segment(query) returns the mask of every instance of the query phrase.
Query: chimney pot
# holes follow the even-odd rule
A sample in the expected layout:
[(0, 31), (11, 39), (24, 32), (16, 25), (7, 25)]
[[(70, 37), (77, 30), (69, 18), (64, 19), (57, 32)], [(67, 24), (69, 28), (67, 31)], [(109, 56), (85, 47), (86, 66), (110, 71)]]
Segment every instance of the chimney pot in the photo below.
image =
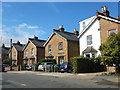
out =
[(60, 25), (59, 27), (59, 31), (61, 32), (65, 32), (64, 31), (63, 25)]
[(79, 34), (78, 29), (75, 28), (74, 30), (74, 34), (78, 36)]
[(34, 34), (34, 39), (37, 40), (39, 38), (35, 35)]

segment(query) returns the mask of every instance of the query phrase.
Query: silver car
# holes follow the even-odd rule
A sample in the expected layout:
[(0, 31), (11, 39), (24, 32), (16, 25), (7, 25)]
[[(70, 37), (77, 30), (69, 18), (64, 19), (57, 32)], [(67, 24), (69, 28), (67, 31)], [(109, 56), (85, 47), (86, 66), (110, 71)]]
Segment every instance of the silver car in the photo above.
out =
[(42, 63), (38, 66), (38, 70), (44, 71), (47, 70), (51, 70), (51, 67), (55, 64), (52, 62), (44, 62), (46, 63)]

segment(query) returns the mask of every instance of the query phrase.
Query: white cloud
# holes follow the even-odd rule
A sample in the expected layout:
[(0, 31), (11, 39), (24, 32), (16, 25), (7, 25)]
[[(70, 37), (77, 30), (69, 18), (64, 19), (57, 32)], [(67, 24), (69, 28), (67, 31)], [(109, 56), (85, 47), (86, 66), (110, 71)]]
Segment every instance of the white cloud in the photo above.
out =
[(0, 31), (0, 33), (2, 37), (2, 43), (5, 43), (8, 47), (10, 44), (10, 40), (12, 37), (13, 41), (13, 42), (17, 42), (19, 39), (20, 42), (25, 44), (28, 40), (28, 38), (35, 36), (33, 35), (40, 36), (44, 34), (46, 33), (42, 30), (41, 29), (39, 26), (35, 26), (29, 25), (25, 23), (20, 24), (15, 26), (8, 27), (4, 25), (4, 27), (2, 31), (1, 33)]
[(40, 27), (36, 26), (28, 26), (27, 28), (32, 29), (36, 29)]

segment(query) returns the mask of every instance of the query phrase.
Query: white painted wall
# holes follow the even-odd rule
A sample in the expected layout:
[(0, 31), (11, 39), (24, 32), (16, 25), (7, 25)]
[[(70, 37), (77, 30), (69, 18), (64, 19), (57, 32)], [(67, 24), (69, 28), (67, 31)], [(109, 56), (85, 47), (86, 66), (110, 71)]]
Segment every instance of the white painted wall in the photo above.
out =
[(80, 22), (79, 21), (80, 27), (80, 34), (82, 32), (84, 28), (83, 27), (83, 22), (85, 22), (85, 26), (86, 26), (90, 23), (93, 18), (95, 18), (95, 16), (94, 16), (92, 17), (91, 17)]
[(80, 47), (80, 55), (82, 55), (82, 53), (87, 47), (87, 37), (88, 35), (92, 35), (92, 45), (89, 46), (94, 46), (92, 47), (98, 51), (97, 53), (97, 57), (100, 53), (99, 48), (101, 43), (100, 42), (100, 31), (98, 29), (100, 28), (99, 23), (100, 22), (96, 19), (94, 23), (93, 22), (92, 26), (89, 27), (87, 31), (83, 34), (81, 36), (79, 39)]

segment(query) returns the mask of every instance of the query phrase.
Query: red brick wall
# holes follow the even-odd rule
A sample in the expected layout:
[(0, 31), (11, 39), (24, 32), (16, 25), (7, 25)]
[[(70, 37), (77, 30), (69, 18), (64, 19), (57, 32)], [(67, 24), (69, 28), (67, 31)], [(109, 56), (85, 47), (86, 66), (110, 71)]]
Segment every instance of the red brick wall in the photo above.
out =
[(119, 24), (115, 22), (114, 22), (104, 19), (101, 18), (100, 21), (100, 25), (101, 33), (100, 31), (101, 35), (101, 41), (103, 44), (104, 40), (105, 42), (108, 37), (108, 31), (114, 29), (116, 29), (116, 33), (118, 33), (119, 32), (120, 34), (120, 28), (120, 24)]

